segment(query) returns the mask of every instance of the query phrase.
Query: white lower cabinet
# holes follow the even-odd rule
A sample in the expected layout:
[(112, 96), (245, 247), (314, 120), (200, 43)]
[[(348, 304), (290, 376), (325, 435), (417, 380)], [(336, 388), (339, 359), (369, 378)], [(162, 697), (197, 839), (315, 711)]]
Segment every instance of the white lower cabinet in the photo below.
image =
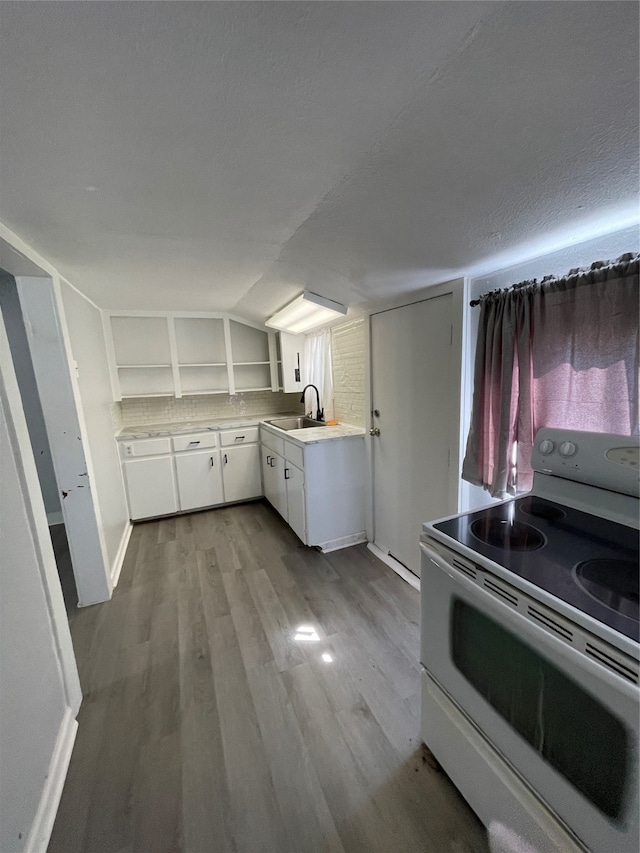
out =
[(258, 444), (249, 444), (240, 446), (223, 447), (221, 451), (224, 498), (224, 502), (233, 502), (251, 499), (262, 496), (262, 487), (260, 463), (260, 450)]
[(305, 502), (305, 479), (304, 472), (289, 462), (285, 462), (284, 477), (286, 488), (286, 493), (288, 512), (288, 524), (303, 542), (307, 541)]
[(283, 457), (273, 451), (264, 444), (262, 447), (262, 463), (264, 494), (267, 499), (285, 520), (287, 520), (287, 503), (286, 484), (284, 478), (284, 473), (285, 461)]
[(359, 437), (322, 441), (304, 446), (282, 437), (273, 430), (263, 426), (261, 430), (264, 495), (305, 544), (329, 551), (366, 540), (365, 521), (365, 500), (366, 464), (364, 438)]
[(224, 499), (219, 450), (212, 448), (207, 450), (187, 451), (175, 455), (175, 462), (178, 486), (180, 510), (184, 511), (208, 506), (223, 503)]
[(129, 503), (130, 519), (136, 520), (198, 509), (260, 497), (263, 493), (258, 438), (258, 426), (236, 430), (210, 430), (191, 434), (149, 439), (135, 439), (120, 442), (120, 450)]
[(176, 513), (178, 509), (176, 482), (172, 454), (153, 457), (128, 459), (123, 462), (124, 475), (129, 503), (130, 517), (134, 520)]

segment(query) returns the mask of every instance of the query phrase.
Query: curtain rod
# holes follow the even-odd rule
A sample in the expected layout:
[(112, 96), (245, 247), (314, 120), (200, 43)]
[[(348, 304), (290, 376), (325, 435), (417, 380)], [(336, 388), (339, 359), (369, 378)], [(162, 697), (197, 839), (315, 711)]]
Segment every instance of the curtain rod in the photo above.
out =
[(597, 261), (587, 267), (570, 269), (569, 272), (562, 276), (549, 275), (544, 277), (539, 281), (537, 279), (527, 280), (502, 288), (498, 288), (483, 294), (478, 298), (469, 302), (469, 307), (475, 307), (481, 304), (486, 299), (503, 292), (517, 290), (529, 287), (540, 286), (554, 282), (558, 282), (599, 270), (613, 268), (618, 265), (640, 260), (640, 254), (636, 253), (625, 253), (615, 260)]

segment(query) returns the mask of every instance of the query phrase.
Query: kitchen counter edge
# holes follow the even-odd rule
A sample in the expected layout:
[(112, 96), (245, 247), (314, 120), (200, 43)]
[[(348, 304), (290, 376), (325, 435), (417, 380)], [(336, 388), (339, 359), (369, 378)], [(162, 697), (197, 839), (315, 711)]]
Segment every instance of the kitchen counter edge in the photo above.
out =
[(297, 417), (299, 413), (286, 412), (231, 418), (222, 418), (183, 422), (140, 425), (123, 427), (115, 436), (117, 441), (139, 439), (186, 434), (191, 434), (262, 425), (274, 434), (293, 441), (301, 446), (345, 438), (365, 436), (364, 428), (343, 423), (338, 425), (296, 430), (284, 431), (265, 422), (276, 418), (292, 416)]

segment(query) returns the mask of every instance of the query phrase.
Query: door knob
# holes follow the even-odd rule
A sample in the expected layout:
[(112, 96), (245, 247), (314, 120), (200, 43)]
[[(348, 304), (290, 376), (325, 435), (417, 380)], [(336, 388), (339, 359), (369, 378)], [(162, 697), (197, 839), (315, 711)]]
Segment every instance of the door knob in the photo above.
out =
[(379, 436), (380, 434), (380, 430), (378, 427), (374, 427), (369, 430), (369, 434), (372, 436)]

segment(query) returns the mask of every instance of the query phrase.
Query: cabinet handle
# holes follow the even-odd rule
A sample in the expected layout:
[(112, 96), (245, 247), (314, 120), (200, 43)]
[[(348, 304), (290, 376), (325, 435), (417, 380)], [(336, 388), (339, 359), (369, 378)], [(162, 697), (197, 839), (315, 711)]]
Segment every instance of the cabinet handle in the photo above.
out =
[(228, 461), (226, 452), (224, 455), (224, 464), (226, 465)]
[(196, 440), (198, 441), (191, 441), (189, 442), (189, 446), (195, 445), (199, 445), (201, 443), (200, 440)]
[(270, 467), (275, 467), (275, 457), (270, 457), (271, 461), (269, 464), (270, 464)]
[(284, 470), (284, 476), (285, 480), (291, 479), (290, 478), (288, 475), (289, 470), (290, 469), (286, 468)]
[(245, 437), (244, 435), (240, 436), (236, 436), (234, 440), (237, 441), (242, 441), (246, 438)]
[(269, 466), (271, 466), (271, 461), (272, 457), (268, 455), (266, 458), (266, 464)]
[(210, 467), (213, 468), (214, 466), (214, 461), (213, 457), (210, 457)]

